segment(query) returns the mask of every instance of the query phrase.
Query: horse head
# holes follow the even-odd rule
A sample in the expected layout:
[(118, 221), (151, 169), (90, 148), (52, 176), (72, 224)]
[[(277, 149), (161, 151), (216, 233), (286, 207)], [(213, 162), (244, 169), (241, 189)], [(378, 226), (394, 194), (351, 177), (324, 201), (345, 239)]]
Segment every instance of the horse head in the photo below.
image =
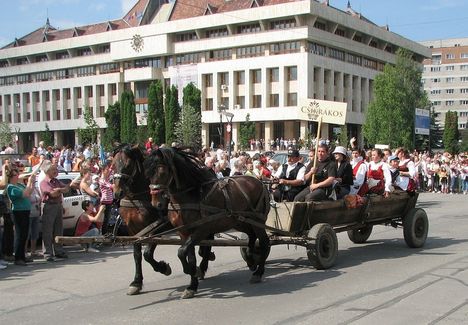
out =
[(124, 145), (120, 145), (114, 152), (113, 164), (112, 164), (114, 171), (114, 193), (117, 198), (127, 197), (131, 199), (142, 197), (146, 194), (148, 194), (148, 181), (145, 177), (143, 167), (144, 156), (142, 151), (138, 146)]

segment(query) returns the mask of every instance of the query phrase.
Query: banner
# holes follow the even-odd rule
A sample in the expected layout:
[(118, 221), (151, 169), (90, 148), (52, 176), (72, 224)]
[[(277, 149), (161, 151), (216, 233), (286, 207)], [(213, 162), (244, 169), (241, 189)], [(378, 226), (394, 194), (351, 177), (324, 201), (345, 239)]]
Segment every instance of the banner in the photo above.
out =
[(430, 129), (430, 123), (431, 121), (430, 116), (430, 112), (429, 110), (421, 109), (416, 108), (415, 113), (415, 134), (425, 135), (429, 135)]
[(299, 101), (298, 110), (298, 119), (312, 121), (319, 121), (320, 117), (322, 118), (322, 122), (340, 125), (344, 125), (346, 121), (347, 103), (312, 99), (303, 99)]

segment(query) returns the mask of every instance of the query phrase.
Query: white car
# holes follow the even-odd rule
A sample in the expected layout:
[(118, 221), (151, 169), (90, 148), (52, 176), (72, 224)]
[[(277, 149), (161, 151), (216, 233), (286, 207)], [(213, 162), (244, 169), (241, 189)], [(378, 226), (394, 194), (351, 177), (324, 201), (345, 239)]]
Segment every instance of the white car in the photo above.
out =
[[(68, 192), (63, 194), (63, 206), (64, 210), (63, 219), (63, 229), (64, 235), (70, 236), (74, 235), (75, 230), (79, 217), (83, 211), (81, 205), (85, 198), (79, 189), (70, 188)], [(65, 173), (59, 173), (57, 177), (61, 182), (65, 184), (69, 184), (80, 175), (78, 172), (71, 172), (67, 174)]]

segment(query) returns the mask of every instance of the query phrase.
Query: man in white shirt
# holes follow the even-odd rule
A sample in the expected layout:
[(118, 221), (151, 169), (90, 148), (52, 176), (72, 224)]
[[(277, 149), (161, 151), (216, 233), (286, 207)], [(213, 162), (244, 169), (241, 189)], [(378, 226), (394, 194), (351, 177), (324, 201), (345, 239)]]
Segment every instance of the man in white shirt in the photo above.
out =
[(288, 201), (293, 201), (295, 196), (304, 188), (304, 176), (306, 167), (301, 163), (299, 162), (301, 158), (298, 150), (288, 150), (288, 161), (285, 165), (280, 166), (281, 172), (277, 172), (280, 174), (279, 181), (280, 186), (273, 193), (275, 201), (280, 202), (284, 199)]

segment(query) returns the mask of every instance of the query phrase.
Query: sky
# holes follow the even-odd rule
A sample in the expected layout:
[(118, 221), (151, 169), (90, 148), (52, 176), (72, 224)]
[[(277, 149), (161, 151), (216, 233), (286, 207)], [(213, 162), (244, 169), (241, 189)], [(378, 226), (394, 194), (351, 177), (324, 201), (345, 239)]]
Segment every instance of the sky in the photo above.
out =
[[(434, 40), (449, 38), (461, 38), (468, 37), (468, 0), (350, 0), (351, 5), (354, 10), (359, 12), (378, 25), (389, 25), (390, 30), (407, 38), (415, 41)], [(0, 0), (2, 8), (0, 23), (0, 47), (5, 45), (43, 26), (48, 16), (52, 27), (64, 29), (122, 18), (136, 2), (136, 0)], [(340, 9), (346, 9), (347, 0), (330, 0), (330, 5)]]

